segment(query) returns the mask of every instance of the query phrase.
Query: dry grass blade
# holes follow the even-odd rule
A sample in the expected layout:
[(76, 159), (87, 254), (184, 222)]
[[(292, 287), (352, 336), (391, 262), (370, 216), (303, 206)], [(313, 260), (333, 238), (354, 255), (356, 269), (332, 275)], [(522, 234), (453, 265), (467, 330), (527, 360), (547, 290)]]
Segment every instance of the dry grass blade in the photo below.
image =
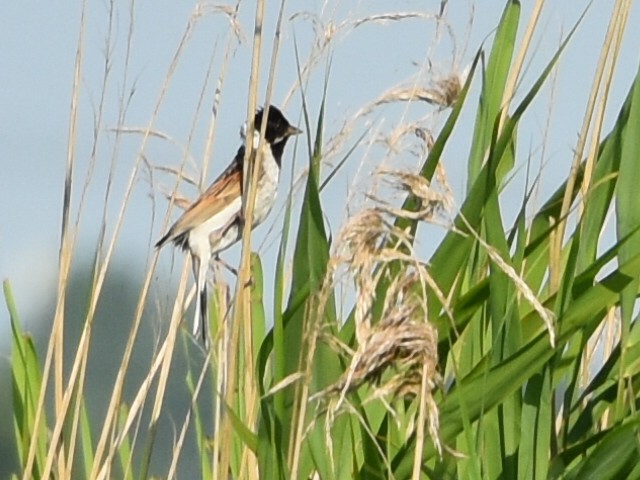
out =
[(550, 345), (555, 348), (556, 330), (555, 317), (554, 313), (545, 307), (522, 277), (514, 268), (503, 259), (499, 252), (485, 241), (480, 236), (471, 226), (467, 221), (463, 218), (467, 228), (478, 242), (485, 250), (495, 265), (511, 280), (518, 291), (540, 316), (548, 332)]
[[(72, 258), (73, 246), (75, 240), (70, 230), (69, 222), (71, 211), (71, 194), (73, 179), (73, 171), (76, 157), (79, 95), (84, 52), (84, 37), (86, 22), (87, 0), (82, 3), (81, 15), (74, 69), (74, 76), (70, 109), (69, 128), (69, 134), (67, 146), (67, 159), (63, 199), (63, 208), (59, 262), (58, 290), (55, 314), (42, 377), (43, 381), (37, 404), (34, 422), (34, 431), (39, 431), (46, 398), (47, 386), (52, 362), (54, 369), (54, 393), (56, 413), (63, 417), (66, 410), (61, 411), (63, 400), (63, 340), (65, 301)], [(27, 480), (32, 473), (39, 439), (34, 435), (31, 441), (24, 470), (23, 480)], [(58, 446), (56, 438), (50, 444), (45, 467), (45, 478), (50, 477), (53, 461), (57, 458)], [(64, 458), (61, 458), (60, 466), (64, 469)]]
[(352, 28), (356, 28), (367, 23), (385, 23), (397, 21), (402, 21), (408, 19), (419, 19), (436, 20), (437, 16), (431, 14), (427, 14), (423, 12), (395, 12), (389, 13), (372, 15), (349, 22)]
[[(248, 286), (250, 277), (250, 247), (252, 222), (246, 222), (242, 234), (242, 254), (235, 299), (234, 327), (232, 331), (230, 355), (228, 362), (228, 384), (225, 393), (225, 400), (229, 406), (234, 403), (236, 394), (236, 374), (237, 356), (241, 350), (245, 363), (250, 366), (239, 385), (244, 406), (243, 421), (248, 425), (254, 425), (257, 412), (258, 399), (256, 379), (253, 368), (254, 364), (252, 338), (251, 301)], [(266, 121), (261, 125), (253, 125), (253, 115), (256, 110), (263, 37), (262, 32), (265, 8), (265, 1), (258, 1), (256, 5), (250, 81), (249, 86), (249, 98), (247, 116), (249, 120), (247, 138), (253, 138), (254, 129), (260, 128), (260, 141), (258, 145), (255, 166), (248, 161), (252, 157), (253, 143), (248, 141), (243, 165), (245, 183), (243, 190), (244, 218), (253, 218), (259, 172), (261, 172), (262, 150), (265, 146), (263, 140), (265, 135)], [(268, 109), (271, 101), (280, 41), (280, 34), (285, 4), (283, 0), (280, 6), (274, 39), (264, 108)], [(257, 472), (257, 459), (246, 445), (242, 452), (240, 476), (253, 475)], [(225, 442), (222, 446), (222, 459), (219, 472), (221, 476), (228, 476), (228, 467), (230, 442)], [(222, 434), (225, 438), (229, 437), (233, 428), (227, 414), (223, 418)], [(242, 331), (243, 340), (239, 337)]]
[(379, 173), (386, 176), (390, 185), (395, 188), (404, 192), (410, 193), (413, 197), (419, 201), (420, 205), (415, 211), (410, 211), (395, 207), (383, 200), (374, 196), (370, 196), (372, 199), (377, 201), (383, 211), (397, 218), (398, 217), (430, 222), (434, 221), (438, 215), (451, 212), (453, 209), (453, 197), (451, 192), (448, 188), (438, 189), (430, 182), (422, 176), (398, 171), (393, 171), (381, 170)]
[(388, 103), (423, 101), (435, 106), (444, 108), (452, 106), (456, 101), (466, 79), (462, 76), (452, 75), (450, 77), (437, 81), (433, 87), (422, 87), (417, 85), (406, 87), (397, 87), (387, 91), (384, 95), (374, 102), (373, 108)]
[(303, 374), (301, 372), (297, 372), (287, 376), (279, 382), (271, 387), (264, 395), (263, 398), (273, 395), (278, 392), (286, 388), (296, 382), (304, 378)]

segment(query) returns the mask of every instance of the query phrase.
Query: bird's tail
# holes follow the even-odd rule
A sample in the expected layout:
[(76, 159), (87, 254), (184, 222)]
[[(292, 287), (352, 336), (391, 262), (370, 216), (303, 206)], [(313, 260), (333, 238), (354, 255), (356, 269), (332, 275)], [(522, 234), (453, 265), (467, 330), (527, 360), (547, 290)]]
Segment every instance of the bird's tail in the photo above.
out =
[(193, 261), (194, 276), (196, 281), (196, 305), (193, 329), (193, 334), (194, 338), (201, 338), (204, 346), (208, 349), (208, 336), (207, 329), (208, 325), (207, 306), (207, 293), (206, 276), (209, 264), (208, 259), (202, 259), (194, 256)]
[(172, 232), (171, 228), (155, 245), (155, 248), (159, 249), (160, 248), (171, 239)]

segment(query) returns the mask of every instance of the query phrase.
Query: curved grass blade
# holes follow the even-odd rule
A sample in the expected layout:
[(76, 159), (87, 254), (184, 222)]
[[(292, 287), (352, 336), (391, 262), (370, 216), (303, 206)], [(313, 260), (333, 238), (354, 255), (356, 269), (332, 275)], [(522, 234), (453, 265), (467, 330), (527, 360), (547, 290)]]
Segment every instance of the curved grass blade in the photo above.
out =
[(32, 439), (36, 439), (35, 459), (31, 473), (32, 478), (40, 478), (47, 456), (47, 433), (45, 412), (41, 412), (42, 418), (37, 432), (34, 428), (38, 398), (42, 384), (41, 372), (33, 339), (27, 334), (23, 333), (9, 280), (3, 280), (3, 287), (6, 304), (9, 312), (12, 332), (12, 346), (11, 355), (13, 398), (13, 415), (17, 449), (20, 462), (23, 467), (26, 461)]
[(489, 55), (486, 71), (483, 71), (483, 79), (482, 90), (475, 123), (475, 127), (468, 165), (468, 186), (469, 190), (480, 172), (485, 156), (491, 142), (494, 121), (498, 117), (503, 99), (505, 86), (510, 70), (520, 15), (520, 1), (510, 1), (506, 5), (495, 36), (490, 56)]

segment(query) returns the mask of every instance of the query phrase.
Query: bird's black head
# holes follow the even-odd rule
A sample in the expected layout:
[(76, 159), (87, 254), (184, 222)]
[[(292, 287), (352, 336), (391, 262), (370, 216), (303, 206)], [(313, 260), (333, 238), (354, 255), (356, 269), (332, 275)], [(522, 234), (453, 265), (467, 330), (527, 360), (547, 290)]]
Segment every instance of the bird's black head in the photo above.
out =
[[(276, 106), (271, 105), (268, 110), (267, 123), (265, 133), (265, 139), (271, 144), (272, 148), (277, 146), (280, 150), (284, 148), (285, 143), (290, 136), (302, 133), (299, 129), (291, 125), (280, 110)], [(254, 127), (256, 131), (260, 131), (264, 115), (264, 110), (260, 109), (256, 114), (254, 120)]]

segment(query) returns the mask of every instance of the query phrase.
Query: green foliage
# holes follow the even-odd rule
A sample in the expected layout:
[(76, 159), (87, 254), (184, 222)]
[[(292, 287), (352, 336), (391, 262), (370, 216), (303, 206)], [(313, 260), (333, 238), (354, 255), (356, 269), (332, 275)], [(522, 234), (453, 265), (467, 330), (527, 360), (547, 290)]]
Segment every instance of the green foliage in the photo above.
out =
[(35, 478), (40, 478), (46, 459), (48, 445), (47, 440), (46, 417), (42, 419), (38, 427), (36, 427), (36, 417), (45, 415), (44, 411), (37, 408), (41, 387), (42, 377), (37, 355), (32, 338), (23, 332), (20, 323), (9, 281), (5, 280), (3, 283), (4, 293), (10, 316), (12, 332), (12, 354), (11, 361), (12, 371), (13, 403), (14, 409), (13, 414), (17, 448), (21, 465), (26, 465), (33, 439), (35, 439), (35, 460), (30, 474)]

